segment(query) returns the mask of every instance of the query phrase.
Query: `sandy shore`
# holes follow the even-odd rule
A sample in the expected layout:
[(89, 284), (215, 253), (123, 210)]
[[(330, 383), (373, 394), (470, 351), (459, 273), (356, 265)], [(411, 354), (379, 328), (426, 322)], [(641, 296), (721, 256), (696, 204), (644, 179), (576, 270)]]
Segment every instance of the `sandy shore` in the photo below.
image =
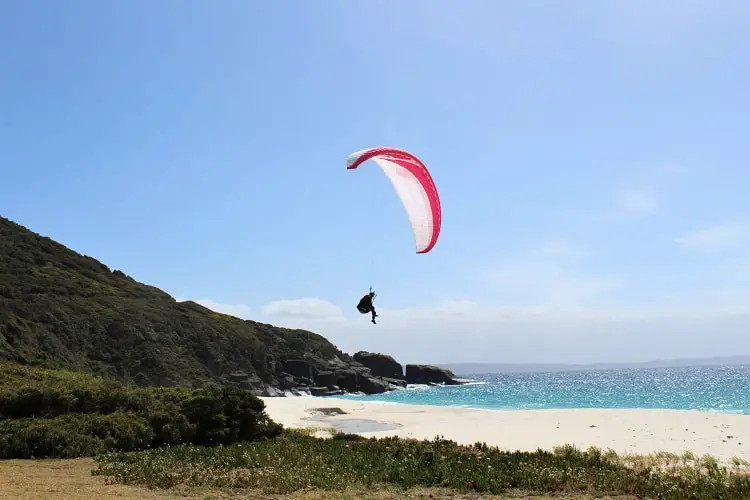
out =
[[(581, 448), (592, 446), (614, 450), (619, 454), (647, 454), (661, 452), (682, 453), (689, 450), (697, 455), (710, 454), (724, 463), (734, 457), (750, 461), (750, 416), (675, 410), (624, 410), (596, 409), (505, 411), (489, 411), (431, 406), (373, 403), (330, 398), (302, 397), (262, 398), (272, 419), (288, 427), (331, 427), (369, 437), (394, 435), (419, 439), (431, 439), (439, 435), (463, 444), (472, 444), (479, 441), (505, 449), (534, 451), (538, 448), (549, 449), (557, 445), (573, 444)], [(315, 409), (341, 408), (346, 414), (330, 414)]]

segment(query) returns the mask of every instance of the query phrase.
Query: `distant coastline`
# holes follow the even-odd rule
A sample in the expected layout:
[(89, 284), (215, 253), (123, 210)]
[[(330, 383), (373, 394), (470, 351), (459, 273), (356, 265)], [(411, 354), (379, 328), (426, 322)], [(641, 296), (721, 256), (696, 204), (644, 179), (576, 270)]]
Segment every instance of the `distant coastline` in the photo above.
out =
[(644, 362), (599, 363), (579, 364), (549, 363), (441, 363), (438, 365), (450, 370), (458, 376), (465, 376), (479, 374), (506, 373), (560, 372), (565, 371), (588, 371), (618, 369), (642, 369), (657, 368), (734, 366), (750, 365), (750, 355), (740, 355), (736, 356), (730, 356), (699, 358), (679, 358), (667, 360), (656, 360)]

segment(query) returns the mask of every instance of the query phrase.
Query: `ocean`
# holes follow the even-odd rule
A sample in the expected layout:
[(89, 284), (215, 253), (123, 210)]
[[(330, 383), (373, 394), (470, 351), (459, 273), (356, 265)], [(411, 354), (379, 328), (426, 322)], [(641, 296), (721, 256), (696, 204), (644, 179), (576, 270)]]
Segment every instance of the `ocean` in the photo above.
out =
[(457, 374), (457, 377), (473, 379), (470, 384), (459, 386), (415, 386), (378, 395), (364, 395), (355, 394), (338, 397), (353, 400), (425, 405), (433, 405), (498, 410), (589, 408), (674, 409), (750, 414), (750, 365), (731, 366), (647, 368), (525, 373)]

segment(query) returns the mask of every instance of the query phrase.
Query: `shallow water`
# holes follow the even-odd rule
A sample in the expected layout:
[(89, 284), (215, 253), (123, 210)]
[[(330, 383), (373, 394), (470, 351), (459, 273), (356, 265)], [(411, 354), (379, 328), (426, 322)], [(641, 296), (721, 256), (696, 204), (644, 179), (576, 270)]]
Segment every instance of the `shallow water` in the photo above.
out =
[(750, 414), (750, 366), (725, 366), (721, 367), (692, 367), (641, 369), (624, 369), (560, 372), (489, 374), (456, 374), (460, 377), (473, 379), (475, 383), (462, 386), (416, 386), (379, 395), (347, 395), (342, 398), (353, 400), (510, 410), (522, 409), (577, 408), (632, 408), (683, 409)]
[(395, 430), (401, 427), (401, 424), (393, 423), (379, 422), (374, 420), (362, 419), (342, 419), (338, 420), (325, 421), (327, 424), (342, 432), (356, 434), (366, 432), (377, 432)]

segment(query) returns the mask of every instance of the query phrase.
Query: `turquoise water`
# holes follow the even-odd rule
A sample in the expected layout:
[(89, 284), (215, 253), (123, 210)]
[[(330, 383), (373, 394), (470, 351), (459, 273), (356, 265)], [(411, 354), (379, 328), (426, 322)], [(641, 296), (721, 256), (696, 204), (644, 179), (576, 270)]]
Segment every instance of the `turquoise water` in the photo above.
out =
[(346, 395), (344, 399), (414, 404), (464, 407), (487, 409), (615, 408), (683, 409), (750, 414), (750, 366), (728, 366), (724, 367), (692, 367), (645, 369), (628, 369), (564, 372), (461, 375), (476, 382), (462, 386), (416, 386), (379, 395)]

